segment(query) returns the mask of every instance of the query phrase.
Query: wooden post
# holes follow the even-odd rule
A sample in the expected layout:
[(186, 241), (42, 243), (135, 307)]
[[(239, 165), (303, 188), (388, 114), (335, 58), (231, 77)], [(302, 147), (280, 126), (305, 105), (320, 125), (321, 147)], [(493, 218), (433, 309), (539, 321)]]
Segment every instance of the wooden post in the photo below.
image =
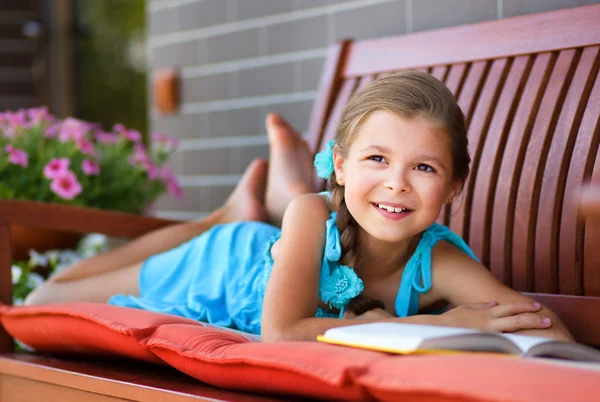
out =
[[(12, 279), (11, 275), (12, 257), (10, 231), (10, 227), (7, 221), (0, 217), (0, 303), (7, 305), (12, 305)], [(14, 345), (12, 337), (5, 331), (3, 327), (0, 327), (0, 353), (11, 353), (14, 349)]]

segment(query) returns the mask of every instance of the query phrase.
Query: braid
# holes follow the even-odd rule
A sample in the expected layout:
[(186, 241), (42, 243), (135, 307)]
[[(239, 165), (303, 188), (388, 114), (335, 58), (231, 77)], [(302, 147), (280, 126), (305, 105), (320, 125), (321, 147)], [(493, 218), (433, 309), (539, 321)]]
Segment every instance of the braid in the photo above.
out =
[[(360, 263), (360, 257), (358, 254), (356, 244), (358, 232), (357, 224), (346, 206), (344, 195), (344, 187), (337, 184), (334, 174), (329, 178), (328, 185), (331, 195), (331, 205), (333, 210), (336, 211), (336, 222), (340, 235), (340, 240), (342, 251), (340, 262), (344, 265), (356, 268)], [(362, 295), (358, 295), (350, 301), (347, 308), (357, 316), (375, 308), (379, 308), (383, 309), (385, 306), (383, 302)]]

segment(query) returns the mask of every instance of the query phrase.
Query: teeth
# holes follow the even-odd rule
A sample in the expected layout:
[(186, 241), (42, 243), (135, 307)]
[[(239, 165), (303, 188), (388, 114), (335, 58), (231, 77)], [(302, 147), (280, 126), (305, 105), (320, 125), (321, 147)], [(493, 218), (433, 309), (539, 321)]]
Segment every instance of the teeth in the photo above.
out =
[(410, 210), (406, 208), (396, 208), (382, 204), (376, 204), (378, 207), (386, 210), (389, 212), (396, 212), (394, 213), (406, 212)]

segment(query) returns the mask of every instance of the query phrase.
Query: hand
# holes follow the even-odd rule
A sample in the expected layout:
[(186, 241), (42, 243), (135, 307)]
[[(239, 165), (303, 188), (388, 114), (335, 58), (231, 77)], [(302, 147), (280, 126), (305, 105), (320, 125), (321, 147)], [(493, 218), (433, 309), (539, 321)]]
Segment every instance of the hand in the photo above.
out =
[(485, 331), (496, 332), (512, 332), (520, 330), (533, 329), (544, 329), (548, 328), (552, 325), (551, 320), (547, 317), (543, 317), (534, 313), (542, 309), (540, 303), (522, 302), (516, 302), (499, 305), (494, 301), (486, 303), (477, 303), (459, 306), (441, 315), (444, 319), (445, 325), (460, 327), (474, 328)]
[(380, 308), (375, 308), (357, 316), (351, 311), (346, 311), (344, 314), (344, 318), (347, 319), (370, 320), (381, 320), (391, 318), (395, 316)]

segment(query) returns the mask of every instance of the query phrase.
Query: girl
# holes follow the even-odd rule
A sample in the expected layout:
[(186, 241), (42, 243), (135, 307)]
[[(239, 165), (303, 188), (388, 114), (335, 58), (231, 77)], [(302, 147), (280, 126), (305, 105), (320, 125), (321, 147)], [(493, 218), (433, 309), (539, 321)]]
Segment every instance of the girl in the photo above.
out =
[[(569, 332), (552, 312), (500, 283), (480, 264), (464, 242), (446, 228), (435, 223), (443, 204), (448, 203), (461, 190), (469, 171), (469, 159), (463, 115), (449, 90), (439, 81), (425, 73), (405, 72), (375, 81), (353, 97), (346, 108), (334, 142), (315, 159), (319, 176), (328, 178), (328, 193), (304, 194), (277, 206), (279, 212), (286, 206), (282, 229), (257, 221), (220, 224), (176, 248), (151, 257), (142, 264), (117, 272), (106, 284), (104, 291), (114, 295), (125, 288), (133, 290), (109, 298), (109, 303), (175, 314), (262, 334), (264, 340), (313, 340), (328, 328), (352, 324), (354, 319), (373, 321), (395, 321), (469, 327), (501, 332), (516, 331), (570, 340)], [(440, 302), (449, 302), (457, 307), (441, 315), (419, 314)], [(289, 186), (299, 193), (307, 193), (306, 187)], [(267, 191), (267, 201), (278, 198)]]

